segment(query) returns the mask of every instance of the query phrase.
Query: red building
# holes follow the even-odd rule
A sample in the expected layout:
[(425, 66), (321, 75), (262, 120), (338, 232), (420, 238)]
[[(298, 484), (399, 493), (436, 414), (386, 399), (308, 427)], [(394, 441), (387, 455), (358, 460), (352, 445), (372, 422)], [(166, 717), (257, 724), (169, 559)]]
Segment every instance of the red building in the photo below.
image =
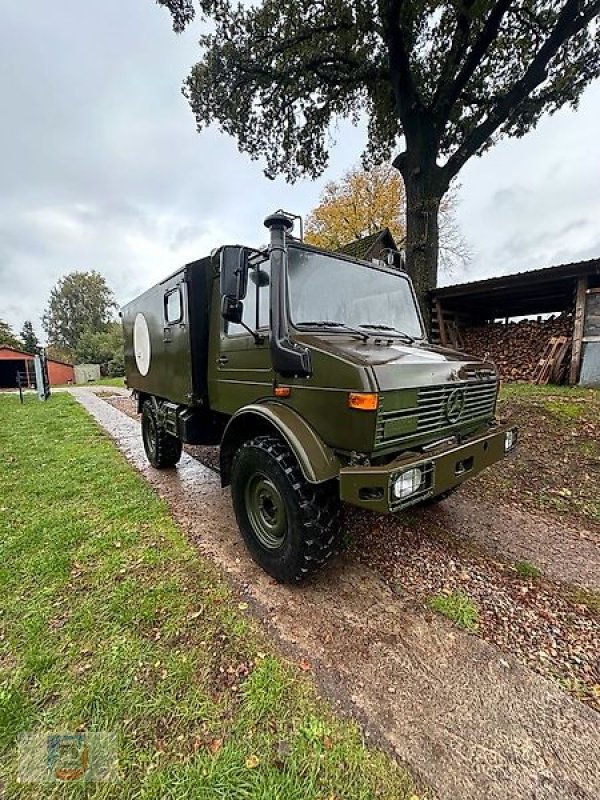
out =
[[(28, 352), (17, 349), (7, 345), (0, 344), (0, 389), (13, 389), (17, 387), (17, 373), (20, 373), (23, 385), (35, 385), (34, 355)], [(74, 366), (68, 363), (48, 358), (48, 378), (51, 386), (70, 383), (74, 383)]]

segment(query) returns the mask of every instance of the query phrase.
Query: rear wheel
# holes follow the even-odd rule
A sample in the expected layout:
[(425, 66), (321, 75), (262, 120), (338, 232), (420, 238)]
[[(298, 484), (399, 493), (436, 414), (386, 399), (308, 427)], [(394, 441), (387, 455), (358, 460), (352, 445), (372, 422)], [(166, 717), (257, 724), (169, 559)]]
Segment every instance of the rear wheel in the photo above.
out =
[(241, 533), (254, 560), (269, 574), (281, 582), (292, 583), (302, 581), (326, 563), (336, 550), (340, 528), (340, 503), (335, 485), (330, 482), (325, 484), (311, 484), (304, 477), (296, 459), (284, 442), (275, 436), (263, 435), (243, 443), (235, 455), (232, 466), (232, 494), (234, 508)]
[(158, 422), (155, 406), (151, 400), (145, 400), (142, 409), (142, 433), (144, 448), (148, 459), (152, 466), (158, 469), (173, 468), (178, 462), (182, 453), (182, 442), (164, 430)]

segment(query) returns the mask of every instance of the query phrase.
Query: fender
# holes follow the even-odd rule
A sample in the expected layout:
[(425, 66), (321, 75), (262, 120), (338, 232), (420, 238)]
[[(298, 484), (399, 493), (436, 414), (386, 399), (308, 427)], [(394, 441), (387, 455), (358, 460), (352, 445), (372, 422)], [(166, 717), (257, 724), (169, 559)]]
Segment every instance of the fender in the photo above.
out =
[(229, 421), (223, 435), (220, 452), (221, 481), (223, 486), (229, 486), (232, 460), (235, 452), (242, 442), (262, 433), (277, 432), (282, 436), (296, 457), (306, 480), (312, 483), (322, 483), (339, 476), (340, 464), (333, 450), (326, 445), (317, 433), (295, 410), (275, 401), (248, 405), (236, 412)]

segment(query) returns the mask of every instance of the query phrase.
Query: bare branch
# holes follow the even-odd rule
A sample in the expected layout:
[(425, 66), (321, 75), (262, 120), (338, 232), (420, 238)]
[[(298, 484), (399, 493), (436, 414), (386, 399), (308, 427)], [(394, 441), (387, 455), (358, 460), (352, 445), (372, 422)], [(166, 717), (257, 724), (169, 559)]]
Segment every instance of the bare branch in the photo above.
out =
[(584, 28), (600, 11), (600, 0), (595, 0), (582, 12), (581, 7), (581, 0), (567, 0), (553, 29), (520, 80), (516, 82), (510, 90), (500, 98), (483, 122), (476, 127), (467, 137), (463, 143), (447, 162), (443, 169), (446, 180), (450, 181), (470, 157), (476, 153), (493, 134), (511, 115), (520, 105), (547, 77), (547, 67), (562, 45), (571, 37)]

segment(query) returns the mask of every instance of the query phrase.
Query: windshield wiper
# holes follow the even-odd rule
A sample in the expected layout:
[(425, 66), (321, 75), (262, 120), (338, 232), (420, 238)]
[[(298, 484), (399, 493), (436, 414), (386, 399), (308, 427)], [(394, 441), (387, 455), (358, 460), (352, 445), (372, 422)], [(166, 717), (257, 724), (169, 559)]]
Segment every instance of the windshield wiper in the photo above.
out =
[(404, 338), (410, 343), (414, 343), (415, 338), (403, 331), (394, 327), (383, 324), (362, 324), (358, 327), (394, 333)]
[(352, 332), (360, 336), (363, 341), (367, 341), (370, 334), (341, 322), (325, 320), (320, 320), (318, 321), (304, 321), (297, 324), (300, 326), (309, 326), (340, 329)]

